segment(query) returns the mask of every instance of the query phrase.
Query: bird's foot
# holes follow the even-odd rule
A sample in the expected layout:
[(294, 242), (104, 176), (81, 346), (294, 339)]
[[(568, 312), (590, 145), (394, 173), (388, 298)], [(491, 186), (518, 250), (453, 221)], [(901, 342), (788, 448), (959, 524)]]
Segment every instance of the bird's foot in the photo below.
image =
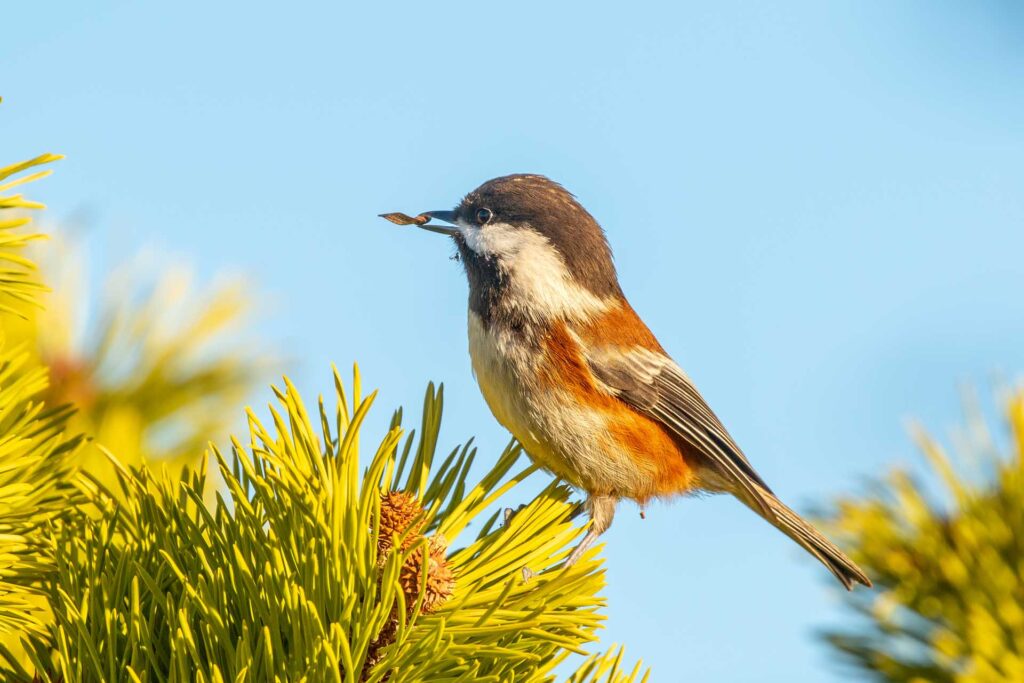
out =
[(515, 509), (508, 507), (504, 509), (503, 516), (503, 526), (508, 526), (513, 517), (525, 508), (527, 504), (521, 504)]

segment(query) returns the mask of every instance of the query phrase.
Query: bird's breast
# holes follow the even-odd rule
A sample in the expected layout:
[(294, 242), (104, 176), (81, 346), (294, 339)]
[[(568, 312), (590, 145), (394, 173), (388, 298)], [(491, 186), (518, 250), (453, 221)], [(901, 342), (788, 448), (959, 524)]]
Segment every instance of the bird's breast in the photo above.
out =
[(478, 314), (470, 310), (468, 331), (469, 349), (473, 371), (484, 398), (495, 417), (505, 427), (537, 458), (544, 458), (543, 438), (539, 416), (543, 411), (543, 400), (533, 374), (543, 359), (528, 330), (522, 329), (517, 330), (487, 322)]
[(486, 322), (471, 310), (469, 316), (469, 348), (473, 370), (483, 395), (494, 415), (522, 444), (535, 463), (591, 493), (607, 493), (644, 500), (653, 496), (679, 492), (689, 486), (689, 477), (677, 447), (660, 426), (637, 413), (596, 384), (571, 330), (563, 323), (541, 327), (510, 326)]

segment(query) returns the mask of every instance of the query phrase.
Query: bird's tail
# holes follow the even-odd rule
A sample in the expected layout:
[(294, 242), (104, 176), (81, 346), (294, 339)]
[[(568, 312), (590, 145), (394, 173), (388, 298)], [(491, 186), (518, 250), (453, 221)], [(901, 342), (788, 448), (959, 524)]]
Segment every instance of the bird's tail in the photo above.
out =
[(848, 590), (852, 590), (855, 581), (870, 588), (872, 583), (865, 573), (834, 544), (810, 524), (768, 491), (757, 486), (761, 503), (767, 508), (767, 515), (761, 506), (741, 498), (746, 504), (820, 561), (844, 586)]

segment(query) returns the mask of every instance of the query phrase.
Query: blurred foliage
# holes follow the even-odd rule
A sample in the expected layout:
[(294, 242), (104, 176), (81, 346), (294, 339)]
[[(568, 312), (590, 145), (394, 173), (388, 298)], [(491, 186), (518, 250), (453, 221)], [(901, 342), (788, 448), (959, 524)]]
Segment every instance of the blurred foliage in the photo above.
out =
[[(159, 460), (175, 467), (195, 462), (210, 440), (226, 433), (236, 406), (250, 393), (271, 364), (268, 354), (239, 331), (243, 328), (251, 300), (244, 282), (233, 280), (198, 289), (188, 268), (162, 260), (141, 258), (119, 266), (106, 276), (98, 307), (91, 299), (83, 249), (69, 237), (58, 234), (40, 255), (41, 271), (54, 292), (45, 298), (45, 307), (17, 306), (20, 316), (0, 322), (5, 335), (29, 348), (36, 363), (49, 368), (52, 382), (45, 396), (49, 406), (72, 405), (77, 409), (70, 426), (112, 451), (127, 465)], [(94, 474), (101, 474), (108, 485), (115, 483), (113, 470), (97, 448), (85, 448), (79, 466)]]
[[(568, 487), (555, 481), (517, 513), (503, 518), (494, 503), (537, 469), (518, 466), (521, 450), (512, 442), (484, 478), (472, 484), (468, 476), (477, 451), (470, 443), (453, 449), (441, 462), (435, 457), (443, 402), (441, 392), (428, 387), (419, 434), (403, 435), (401, 410), (361, 470), (358, 435), (374, 396), (362, 397), (357, 373), (349, 401), (335, 372), (336, 405), (328, 409), (322, 399), (312, 419), (288, 380), (271, 409), (272, 433), (250, 412), (248, 447), (235, 439), (229, 456), (215, 450), (216, 463), (227, 489), (210, 509), (204, 504), (205, 466), (177, 477), (143, 467), (118, 467), (118, 491), (109, 491), (93, 478), (86, 490), (95, 510), (63, 526), (51, 541), (59, 553), (58, 571), (47, 587), (56, 619), (47, 632), (25, 638), (35, 674), (42, 680), (225, 681), (554, 681), (554, 668), (591, 641), (601, 620), (603, 570), (594, 550), (571, 568), (560, 567), (580, 531), (572, 522)], [(571, 681), (634, 681), (640, 667), (625, 671), (621, 649), (586, 661)], [(9, 661), (9, 676), (27, 678), (30, 672)], [(466, 531), (471, 524), (481, 524), (474, 536)], [(537, 572), (527, 580), (523, 568)]]
[[(45, 627), (46, 614), (39, 587), (54, 569), (54, 560), (46, 533), (67, 510), (76, 493), (72, 484), (73, 462), (79, 440), (65, 436), (68, 409), (46, 406), (41, 397), (48, 385), (47, 371), (33, 363), (25, 345), (0, 334), (0, 651), (6, 638), (20, 632), (41, 634)], [(22, 314), (26, 308), (39, 306), (38, 299), (45, 289), (35, 276), (36, 265), (22, 253), (24, 246), (41, 235), (19, 230), (31, 226), (28, 211), (43, 207), (11, 191), (15, 188), (48, 175), (48, 170), (23, 173), (61, 158), (54, 155), (45, 155), (0, 169), (0, 321)]]
[(27, 211), (45, 208), (42, 204), (27, 199), (19, 193), (10, 193), (13, 189), (50, 175), (50, 170), (41, 170), (20, 176), (24, 172), (60, 159), (59, 155), (46, 154), (24, 162), (0, 168), (0, 312), (16, 315), (24, 315), (23, 308), (39, 306), (38, 295), (47, 289), (33, 276), (37, 265), (21, 253), (28, 244), (43, 237), (40, 233), (18, 231), (17, 229), (31, 225), (32, 219)]
[[(1007, 399), (1008, 445), (1003, 453), (975, 410), (971, 440), (967, 440), (962, 457), (955, 459), (921, 429), (916, 430), (919, 446), (945, 490), (940, 503), (927, 496), (924, 486), (905, 470), (896, 470), (866, 498), (842, 500), (836, 523), (853, 552), (852, 556), (875, 581), (876, 590), (855, 592), (846, 597), (848, 607), (860, 617), (861, 627), (825, 633), (825, 639), (862, 675), (884, 681), (980, 683), (1002, 681), (1024, 681), (1024, 391)], [(968, 462), (983, 472), (964, 471)]]

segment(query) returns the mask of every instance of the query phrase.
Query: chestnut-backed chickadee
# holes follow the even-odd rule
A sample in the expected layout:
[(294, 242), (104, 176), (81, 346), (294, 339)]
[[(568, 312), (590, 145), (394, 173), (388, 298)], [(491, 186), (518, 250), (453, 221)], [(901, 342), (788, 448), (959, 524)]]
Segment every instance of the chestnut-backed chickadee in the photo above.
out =
[(730, 493), (817, 558), (850, 590), (855, 581), (870, 587), (870, 579), (830, 541), (777, 498), (756, 471), (681, 368), (669, 356), (623, 296), (603, 229), (566, 189), (544, 176), (523, 174), (494, 178), (468, 194), (453, 211), (430, 211), (413, 220), (425, 228), (452, 236), (469, 280), (469, 348), (473, 369), (485, 399), (497, 420), (514, 434), (534, 462), (586, 492), (591, 526), (566, 563), (573, 564), (611, 524), (617, 502), (624, 497), (640, 502), (695, 492)]

